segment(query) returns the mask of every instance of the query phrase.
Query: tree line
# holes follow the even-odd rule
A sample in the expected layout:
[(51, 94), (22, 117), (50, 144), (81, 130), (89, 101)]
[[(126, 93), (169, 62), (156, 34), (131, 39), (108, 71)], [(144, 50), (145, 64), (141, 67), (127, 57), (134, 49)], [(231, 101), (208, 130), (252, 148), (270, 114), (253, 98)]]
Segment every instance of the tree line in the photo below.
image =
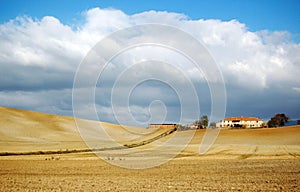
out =
[[(204, 129), (208, 127), (209, 124), (209, 127), (215, 127), (217, 123), (213, 122), (209, 123), (208, 116), (206, 115), (204, 115), (200, 117), (200, 119), (194, 121), (192, 125), (179, 125), (179, 129), (183, 130), (190, 129)], [(275, 115), (262, 127), (279, 127), (284, 126), (288, 123), (290, 119), (286, 114), (282, 113), (279, 113)], [(298, 119), (297, 124), (300, 125), (300, 120), (299, 121)]]
[(279, 114), (277, 114), (273, 117), (267, 122), (268, 127), (278, 127), (283, 126), (288, 122), (290, 118), (283, 113)]

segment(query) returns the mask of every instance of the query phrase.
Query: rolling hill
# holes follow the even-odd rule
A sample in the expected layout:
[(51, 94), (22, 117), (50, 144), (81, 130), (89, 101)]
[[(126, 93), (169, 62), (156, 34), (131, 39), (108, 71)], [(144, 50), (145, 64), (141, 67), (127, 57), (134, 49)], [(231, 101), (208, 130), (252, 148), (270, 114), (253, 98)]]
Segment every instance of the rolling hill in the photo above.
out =
[[(11, 152), (18, 153), (40, 151), (56, 151), (77, 150), (77, 152), (90, 148), (95, 149), (108, 149), (113, 148), (118, 149), (111, 153), (117, 156), (135, 157), (139, 156), (144, 157), (156, 157), (161, 156), (183, 158), (222, 158), (220, 159), (233, 158), (243, 159), (250, 158), (300, 158), (300, 126), (294, 126), (278, 128), (250, 129), (227, 129), (221, 130), (216, 140), (205, 155), (199, 155), (199, 147), (206, 130), (188, 131), (177, 131), (173, 134), (166, 134), (167, 129), (149, 129), (117, 125), (101, 122), (77, 119), (77, 121), (71, 117), (53, 115), (30, 111), (0, 107), (0, 153)], [(124, 146), (135, 147), (133, 151), (122, 150)], [(185, 141), (191, 137), (190, 143)], [(188, 144), (183, 146), (183, 142)]]
[[(156, 137), (166, 130), (154, 129), (148, 129), (135, 127), (116, 125), (108, 123), (87, 120), (77, 119), (77, 122), (73, 117), (60, 116), (10, 108), (0, 107), (0, 152), (19, 152), (36, 151), (59, 150), (84, 149), (88, 148), (87, 143), (90, 147), (99, 148), (122, 146), (127, 143), (137, 142), (142, 139)], [(79, 130), (76, 126), (81, 127)]]

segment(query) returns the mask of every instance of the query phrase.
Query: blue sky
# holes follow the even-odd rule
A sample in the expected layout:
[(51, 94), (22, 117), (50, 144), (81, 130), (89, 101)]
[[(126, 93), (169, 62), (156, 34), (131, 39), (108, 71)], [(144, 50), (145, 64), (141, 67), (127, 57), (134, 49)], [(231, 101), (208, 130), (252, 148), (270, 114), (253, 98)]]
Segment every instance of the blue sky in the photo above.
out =
[(268, 29), (269, 30), (286, 30), (295, 33), (300, 33), (300, 15), (299, 11), (300, 7), (300, 2), (297, 0), (211, 0), (207, 1), (189, 0), (182, 1), (166, 0), (161, 1), (155, 0), (146, 1), (130, 0), (59, 0), (46, 1), (32, 0), (21, 1), (17, 0), (1, 0), (0, 5), (1, 9), (0, 20), (2, 23), (15, 18), (16, 16), (29, 15), (32, 17), (41, 18), (44, 16), (51, 15), (57, 17), (64, 23), (71, 24), (80, 18), (80, 14), (85, 10), (95, 7), (120, 9), (127, 14), (133, 14), (151, 10), (182, 13), (193, 19), (219, 19), (225, 21), (236, 19), (243, 23), (246, 23), (250, 30), (253, 31)]
[[(47, 1), (29, 0), (25, 1), (9, 0), (0, 0), (0, 105), (63, 115), (72, 116), (72, 95), (73, 81), (78, 67), (91, 48), (98, 42), (112, 33), (122, 29), (140, 24), (151, 23), (164, 24), (178, 28), (186, 32), (203, 44), (218, 65), (222, 73), (226, 87), (227, 101), (226, 116), (256, 116), (267, 120), (277, 113), (285, 113), (293, 119), (300, 119), (300, 42), (300, 3), (295, 0), (248, 0), (176, 1), (118, 1), (69, 0), (61, 1), (57, 0)], [(162, 50), (156, 46), (154, 50), (145, 49), (142, 53), (139, 49), (133, 49), (125, 53), (115, 60), (122, 64), (107, 69), (107, 74), (103, 76), (103, 82), (97, 82), (99, 86), (96, 92), (96, 106), (101, 120), (114, 123), (118, 123), (111, 108), (111, 89), (118, 72), (122, 72), (138, 59), (153, 57), (164, 60), (163, 55), (170, 55), (168, 62), (177, 64), (180, 69), (190, 77), (200, 98), (201, 114), (210, 114), (211, 100), (208, 84), (202, 74), (184, 60), (168, 50)], [(136, 87), (130, 98), (131, 111), (135, 119), (139, 121), (147, 122), (151, 115), (149, 111), (159, 114), (167, 107), (166, 122), (177, 122), (180, 115), (180, 102), (170, 87), (162, 83), (147, 82)], [(87, 103), (85, 99), (81, 98), (80, 108), (82, 112), (82, 118), (91, 118), (93, 103)], [(152, 72), (156, 70), (161, 77), (170, 76), (174, 81), (179, 80), (163, 68), (154, 69), (150, 68)], [(120, 104), (118, 111), (121, 117), (126, 112), (127, 107)], [(191, 123), (193, 119), (185, 118), (183, 123)], [(132, 74), (138, 74), (139, 70), (132, 68)], [(185, 41), (180, 38), (177, 42), (185, 45)], [(80, 93), (84, 95), (84, 90), (89, 87), (83, 87)], [(119, 90), (124, 90), (127, 82), (123, 82), (124, 86)], [(186, 84), (178, 84), (181, 88), (185, 88)], [(163, 102), (165, 106), (155, 100), (156, 98)], [(135, 80), (127, 78), (130, 82)]]

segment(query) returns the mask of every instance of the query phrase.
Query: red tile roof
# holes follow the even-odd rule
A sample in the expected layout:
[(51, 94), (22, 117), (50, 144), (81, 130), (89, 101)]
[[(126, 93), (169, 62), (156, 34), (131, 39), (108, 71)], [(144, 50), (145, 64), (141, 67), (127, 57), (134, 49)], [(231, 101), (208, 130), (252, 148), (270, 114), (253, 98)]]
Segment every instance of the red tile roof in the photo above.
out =
[(227, 117), (229, 118), (225, 118), (224, 121), (232, 121), (236, 120), (245, 121), (263, 121), (261, 119), (254, 117)]

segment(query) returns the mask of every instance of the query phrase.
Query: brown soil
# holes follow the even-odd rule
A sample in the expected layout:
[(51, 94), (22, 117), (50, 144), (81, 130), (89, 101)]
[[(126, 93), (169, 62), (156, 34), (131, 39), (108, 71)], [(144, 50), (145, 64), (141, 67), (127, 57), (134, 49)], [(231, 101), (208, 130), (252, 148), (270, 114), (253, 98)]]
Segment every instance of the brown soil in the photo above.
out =
[(166, 164), (146, 170), (135, 170), (125, 169), (110, 165), (100, 160), (60, 160), (56, 161), (24, 160), (0, 160), (0, 190), (3, 191), (300, 191), (300, 160), (192, 160), (173, 160)]

